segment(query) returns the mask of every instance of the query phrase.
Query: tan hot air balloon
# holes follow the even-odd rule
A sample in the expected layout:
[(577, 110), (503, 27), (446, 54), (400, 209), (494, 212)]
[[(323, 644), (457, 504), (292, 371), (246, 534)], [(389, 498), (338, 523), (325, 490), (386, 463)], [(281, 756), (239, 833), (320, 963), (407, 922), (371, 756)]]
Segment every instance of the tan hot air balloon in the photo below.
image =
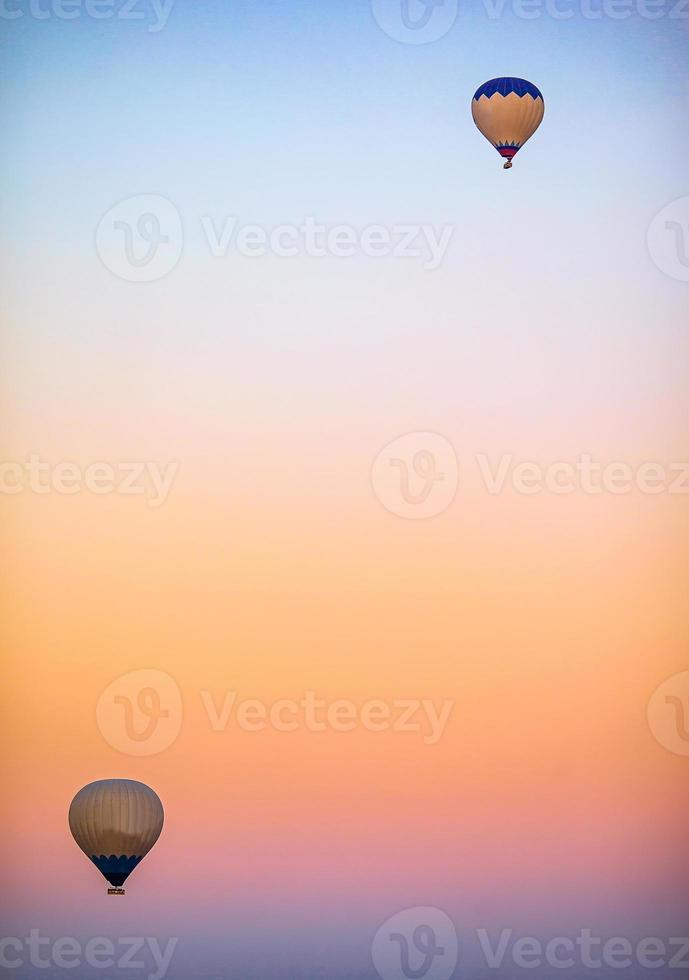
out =
[(76, 843), (97, 867), (112, 887), (108, 890), (108, 894), (125, 894), (122, 886), (130, 874), (155, 844), (162, 830), (164, 819), (163, 806), (157, 794), (143, 783), (126, 779), (107, 779), (91, 783), (79, 790), (71, 803), (69, 811), (69, 826)]
[(493, 79), (481, 85), (474, 95), (471, 106), (473, 119), (478, 129), (493, 145), (505, 160), (504, 169), (511, 169), (513, 157), (538, 128), (544, 116), (544, 99), (539, 89), (532, 83), (520, 78), (502, 77)]

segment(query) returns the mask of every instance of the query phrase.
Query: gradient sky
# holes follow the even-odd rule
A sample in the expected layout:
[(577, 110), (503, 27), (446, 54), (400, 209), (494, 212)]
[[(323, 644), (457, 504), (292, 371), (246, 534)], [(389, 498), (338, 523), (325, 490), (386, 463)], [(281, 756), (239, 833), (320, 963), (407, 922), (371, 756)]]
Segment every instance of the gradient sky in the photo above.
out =
[[(687, 759), (662, 749), (647, 730), (646, 702), (664, 678), (687, 668), (687, 496), (488, 495), (476, 476), (476, 454), (549, 462), (582, 455), (631, 463), (687, 459), (687, 285), (663, 274), (647, 253), (646, 228), (663, 205), (686, 194), (687, 19), (519, 19), (509, 6), (497, 20), (471, 0), (446, 36), (424, 46), (398, 43), (379, 28), (365, 0), (177, 1), (163, 30), (151, 34), (146, 21), (1, 19), (2, 58), (3, 460), (180, 462), (165, 506), (152, 510), (141, 496), (25, 493), (2, 497), (5, 775), (14, 791), (4, 810), (3, 892), (12, 899), (7, 934), (179, 936), (178, 976), (373, 977), (369, 949), (378, 925), (401, 908), (429, 905), (445, 909), (461, 930), (511, 928), (546, 936), (590, 927), (607, 934), (674, 936), (683, 925), (687, 898), (686, 809)], [(430, 746), (413, 733), (212, 732), (199, 695), (298, 699), (309, 688), (330, 699), (452, 698), (457, 704), (444, 738)], [(453, 225), (453, 241), (439, 270), (399, 258), (212, 258), (199, 223), (204, 215), (271, 227), (312, 217), (326, 225)], [(166, 808), (166, 828), (121, 900), (114, 900), (69, 836), (65, 814), (74, 792), (93, 778), (137, 778), (156, 788)], [(460, 464), (460, 491), (450, 508), (430, 520), (405, 521), (384, 510), (370, 486), (371, 464), (386, 443), (415, 430), (441, 433), (454, 447)], [(142, 285), (118, 279), (100, 263), (93, 241), (99, 220), (116, 202), (146, 192), (173, 201), (185, 226), (183, 258), (166, 278)], [(115, 677), (146, 667), (169, 672), (183, 693), (184, 725), (174, 745), (152, 758), (127, 757), (106, 742), (96, 724), (97, 699)], [(470, 99), (479, 83), (502, 73), (530, 78), (546, 96), (545, 122), (508, 172), (470, 120)]]

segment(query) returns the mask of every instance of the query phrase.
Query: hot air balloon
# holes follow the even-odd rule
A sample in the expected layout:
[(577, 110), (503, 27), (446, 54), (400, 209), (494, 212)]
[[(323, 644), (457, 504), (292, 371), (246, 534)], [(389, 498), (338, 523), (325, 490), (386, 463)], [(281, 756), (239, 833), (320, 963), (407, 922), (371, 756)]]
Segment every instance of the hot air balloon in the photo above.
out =
[(512, 168), (512, 159), (523, 145), (534, 133), (542, 121), (544, 113), (544, 99), (538, 88), (530, 82), (523, 79), (511, 77), (500, 77), (488, 81), (479, 87), (472, 100), (472, 115), (477, 128), (493, 145), (505, 160), (504, 169)]
[(71, 803), (69, 811), (69, 826), (76, 843), (97, 867), (112, 887), (108, 889), (108, 894), (124, 894), (123, 884), (130, 874), (155, 844), (162, 830), (164, 818), (163, 806), (157, 794), (143, 783), (126, 779), (106, 779), (91, 783), (79, 790)]

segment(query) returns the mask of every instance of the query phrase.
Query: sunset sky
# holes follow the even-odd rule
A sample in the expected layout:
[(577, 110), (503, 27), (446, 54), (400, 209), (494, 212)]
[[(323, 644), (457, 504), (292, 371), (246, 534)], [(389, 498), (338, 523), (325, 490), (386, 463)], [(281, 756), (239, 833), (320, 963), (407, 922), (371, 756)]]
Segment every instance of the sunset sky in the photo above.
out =
[[(461, 937), (478, 928), (549, 937), (591, 928), (607, 935), (674, 937), (685, 924), (689, 885), (686, 826), (688, 758), (659, 745), (648, 727), (648, 701), (662, 681), (689, 668), (687, 493), (530, 493), (488, 492), (477, 458), (548, 464), (579, 459), (670, 466), (689, 458), (687, 284), (665, 273), (648, 253), (647, 228), (661, 208), (686, 194), (688, 17), (589, 18), (518, 17), (509, 2), (500, 16), (469, 0), (445, 35), (425, 44), (400, 43), (380, 27), (367, 0), (177, 0), (161, 30), (143, 0), (144, 19), (31, 17), (0, 20), (4, 54), (2, 107), (3, 461), (110, 465), (176, 466), (168, 494), (151, 507), (152, 493), (22, 491), (2, 494), (5, 783), (13, 788), (3, 808), (3, 892), (9, 900), (4, 935), (179, 937), (169, 977), (375, 978), (370, 949), (378, 926), (400, 909), (431, 905), (447, 912)], [(66, 809), (80, 786), (106, 776), (136, 778), (157, 790), (167, 815), (161, 839), (116, 899), (70, 837)], [(329, 228), (416, 225), (452, 228), (451, 243), (435, 271), (414, 257), (213, 255), (203, 218), (220, 228), (233, 215), (241, 225), (300, 226), (308, 216)], [(215, 731), (207, 699), (301, 700), (309, 690), (327, 701), (453, 701), (449, 722), (433, 745), (418, 731), (245, 731), (232, 718)], [(107, 268), (96, 247), (98, 223), (116, 204), (141, 194), (165, 198), (182, 220), (183, 246), (175, 268), (153, 282), (130, 282)], [(436, 433), (457, 457), (457, 491), (440, 512), (419, 521), (401, 518), (370, 476), (381, 450), (408, 433)], [(184, 706), (170, 745), (148, 756), (125, 752), (97, 713), (109, 684), (144, 668), (168, 675)], [(480, 82), (505, 73), (531, 79), (545, 95), (545, 121), (508, 172), (472, 123), (469, 101)]]

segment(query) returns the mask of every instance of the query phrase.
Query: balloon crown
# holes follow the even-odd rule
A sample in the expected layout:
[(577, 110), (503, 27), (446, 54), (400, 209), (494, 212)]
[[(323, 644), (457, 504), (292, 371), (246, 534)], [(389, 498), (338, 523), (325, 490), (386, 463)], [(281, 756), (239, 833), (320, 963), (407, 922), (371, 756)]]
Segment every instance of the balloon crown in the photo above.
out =
[(482, 84), (477, 90), (473, 97), (476, 101), (483, 95), (489, 98), (497, 93), (504, 97), (513, 92), (520, 97), (527, 95), (531, 95), (534, 99), (539, 98), (543, 99), (542, 93), (534, 84), (524, 79), (513, 77), (498, 77), (490, 80)]

